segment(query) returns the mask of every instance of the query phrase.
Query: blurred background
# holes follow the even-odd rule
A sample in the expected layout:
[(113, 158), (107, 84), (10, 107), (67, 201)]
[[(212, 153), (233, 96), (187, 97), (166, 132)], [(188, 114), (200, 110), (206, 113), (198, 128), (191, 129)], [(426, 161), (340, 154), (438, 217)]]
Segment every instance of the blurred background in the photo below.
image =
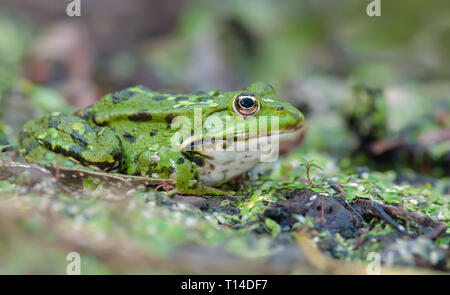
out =
[(0, 0), (0, 140), (12, 143), (20, 127), (28, 119), (46, 112), (71, 110), (92, 104), (106, 93), (139, 84), (161, 91), (193, 92), (219, 88), (225, 90), (241, 89), (254, 80), (263, 80), (273, 85), (279, 97), (292, 103), (306, 114), (307, 132), (301, 148), (326, 152), (340, 159), (340, 166), (367, 165), (385, 169), (407, 166), (422, 173), (440, 176), (450, 173), (450, 2), (437, 0), (381, 1), (381, 16), (368, 17), (366, 10), (371, 1), (358, 0), (332, 1), (211, 0), (207, 1), (81, 0), (81, 16), (67, 17), (66, 8), (70, 1), (50, 0)]

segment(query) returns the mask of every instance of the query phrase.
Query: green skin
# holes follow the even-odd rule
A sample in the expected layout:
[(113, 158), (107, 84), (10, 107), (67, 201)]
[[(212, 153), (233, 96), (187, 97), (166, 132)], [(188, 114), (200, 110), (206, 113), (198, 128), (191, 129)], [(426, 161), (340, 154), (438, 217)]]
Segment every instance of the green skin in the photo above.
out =
[[(182, 128), (171, 120), (178, 116), (187, 117), (194, 127), (194, 108), (201, 108), (202, 122), (211, 116), (215, 116), (222, 120), (237, 119), (232, 131), (235, 135), (249, 128), (248, 119), (253, 118), (258, 121), (261, 116), (279, 116), (279, 133), (300, 129), (303, 124), (303, 116), (301, 112), (288, 103), (278, 100), (272, 87), (262, 82), (255, 82), (243, 91), (222, 92), (217, 90), (205, 93), (191, 94), (158, 93), (141, 86), (131, 87), (121, 91), (106, 95), (97, 103), (71, 114), (62, 114), (58, 113), (31, 120), (24, 125), (19, 136), (19, 142), (22, 153), (27, 161), (51, 166), (55, 164), (55, 159), (59, 158), (59, 165), (70, 167), (89, 167), (109, 171), (115, 171), (132, 175), (140, 175), (168, 179), (176, 179), (176, 188), (179, 193), (199, 195), (216, 193), (217, 190), (202, 183), (199, 178), (200, 169), (206, 159), (201, 152), (173, 149), (170, 138)], [(250, 93), (256, 97), (260, 105), (260, 112), (244, 119), (233, 108), (234, 99), (241, 93)], [(205, 128), (197, 129), (197, 139), (204, 138), (208, 132)], [(229, 130), (214, 134), (214, 138), (224, 138)], [(234, 141), (246, 140), (241, 137), (235, 136)], [(267, 135), (260, 132), (258, 136)]]

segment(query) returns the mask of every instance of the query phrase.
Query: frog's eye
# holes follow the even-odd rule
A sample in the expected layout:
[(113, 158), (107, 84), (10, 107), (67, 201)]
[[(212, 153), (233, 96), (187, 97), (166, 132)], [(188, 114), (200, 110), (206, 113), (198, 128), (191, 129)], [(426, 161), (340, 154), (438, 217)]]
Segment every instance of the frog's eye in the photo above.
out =
[(233, 104), (233, 108), (236, 113), (237, 114), (244, 117), (254, 115), (258, 112), (260, 108), (260, 104), (257, 98), (252, 94), (246, 93), (242, 93), (235, 98)]

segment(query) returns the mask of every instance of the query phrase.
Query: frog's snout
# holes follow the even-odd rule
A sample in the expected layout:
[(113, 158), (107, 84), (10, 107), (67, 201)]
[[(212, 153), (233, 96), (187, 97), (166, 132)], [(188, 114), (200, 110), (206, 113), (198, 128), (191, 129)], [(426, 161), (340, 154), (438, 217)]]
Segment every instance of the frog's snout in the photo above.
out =
[(304, 123), (304, 116), (300, 111), (296, 109), (295, 115), (293, 116), (295, 116), (297, 121), (296, 125), (296, 129), (301, 129), (299, 128), (303, 127)]
[(287, 114), (285, 115), (287, 119), (286, 129), (295, 130), (297, 130), (303, 127), (304, 123), (304, 116), (301, 111), (294, 107), (294, 106), (290, 106), (286, 108)]

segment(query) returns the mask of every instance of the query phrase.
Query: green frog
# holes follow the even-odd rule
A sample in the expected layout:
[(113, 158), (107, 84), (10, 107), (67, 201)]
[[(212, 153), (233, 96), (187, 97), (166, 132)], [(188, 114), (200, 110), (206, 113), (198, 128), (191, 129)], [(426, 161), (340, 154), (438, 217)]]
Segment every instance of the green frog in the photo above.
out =
[(140, 86), (132, 87), (106, 95), (96, 103), (72, 114), (54, 113), (28, 121), (23, 127), (19, 136), (20, 150), (27, 161), (50, 166), (55, 165), (55, 159), (59, 159), (59, 165), (88, 169), (99, 169), (105, 171), (144, 176), (151, 178), (175, 180), (175, 188), (179, 193), (196, 195), (213, 194), (218, 192), (213, 186), (227, 181), (243, 173), (261, 161), (261, 151), (269, 145), (294, 135), (303, 126), (304, 118), (301, 112), (290, 104), (277, 99), (274, 89), (268, 84), (261, 82), (254, 82), (242, 91), (224, 91), (216, 90), (192, 94), (162, 93)]

